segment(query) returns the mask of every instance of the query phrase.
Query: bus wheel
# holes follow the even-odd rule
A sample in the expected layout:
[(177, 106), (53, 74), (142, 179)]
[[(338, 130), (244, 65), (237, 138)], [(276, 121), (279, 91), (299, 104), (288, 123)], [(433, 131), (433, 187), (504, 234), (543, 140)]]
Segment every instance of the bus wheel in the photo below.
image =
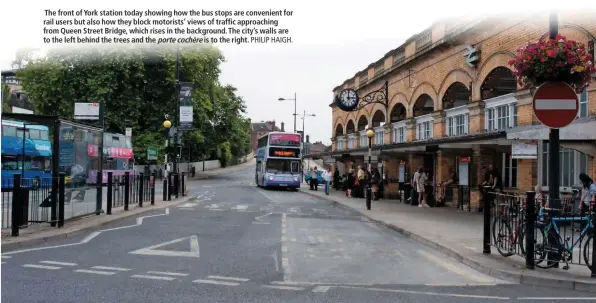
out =
[(40, 179), (39, 177), (35, 177), (33, 180), (32, 189), (35, 190), (39, 189), (40, 185)]

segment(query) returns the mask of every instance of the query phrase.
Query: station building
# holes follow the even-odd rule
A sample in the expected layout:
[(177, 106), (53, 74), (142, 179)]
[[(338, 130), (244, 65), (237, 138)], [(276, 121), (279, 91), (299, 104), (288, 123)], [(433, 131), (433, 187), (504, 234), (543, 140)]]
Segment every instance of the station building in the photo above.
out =
[[(548, 191), (548, 130), (533, 115), (532, 98), (535, 89), (523, 89), (519, 87), (508, 63), (518, 47), (548, 36), (548, 14), (537, 14), (500, 17), (470, 18), (466, 20), (438, 22), (391, 51), (333, 89), (334, 99), (345, 88), (355, 89), (361, 98), (380, 89), (387, 83), (389, 104), (372, 104), (353, 112), (343, 112), (332, 102), (332, 152), (309, 156), (324, 159), (326, 163), (333, 163), (343, 174), (349, 167), (367, 163), (368, 149), (367, 129), (374, 128), (373, 155), (378, 160), (372, 165), (380, 168), (386, 181), (384, 197), (395, 197), (399, 190), (399, 184), (408, 180), (416, 169), (423, 167), (430, 172), (429, 178), (436, 185), (446, 180), (450, 169), (456, 170), (461, 186), (468, 186), (467, 194), (472, 210), (478, 209), (479, 185), (485, 176), (482, 168), (491, 164), (500, 171), (507, 192), (522, 194), (538, 185)], [(570, 192), (572, 186), (579, 184), (578, 173), (585, 172), (594, 178), (596, 173), (596, 73), (590, 87), (579, 95), (580, 107), (576, 121), (561, 130), (560, 171), (561, 192)], [(567, 38), (584, 42), (593, 56), (596, 37), (596, 20), (593, 13), (561, 12), (559, 16), (559, 33)]]

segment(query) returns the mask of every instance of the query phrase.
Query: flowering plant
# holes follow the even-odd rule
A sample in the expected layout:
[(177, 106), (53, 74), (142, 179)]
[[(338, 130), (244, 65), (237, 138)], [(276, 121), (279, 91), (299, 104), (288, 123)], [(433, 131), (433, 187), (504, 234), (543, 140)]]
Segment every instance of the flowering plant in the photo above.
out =
[(555, 39), (542, 39), (535, 43), (530, 43), (516, 50), (516, 57), (509, 61), (509, 65), (515, 67), (514, 75), (517, 79), (519, 85), (528, 88), (528, 87), (537, 86), (545, 82), (554, 81), (565, 82), (574, 88), (577, 93), (581, 93), (589, 84), (591, 80), (591, 75), (596, 69), (592, 61), (592, 57), (586, 50), (584, 43), (566, 39), (563, 35), (557, 35)]

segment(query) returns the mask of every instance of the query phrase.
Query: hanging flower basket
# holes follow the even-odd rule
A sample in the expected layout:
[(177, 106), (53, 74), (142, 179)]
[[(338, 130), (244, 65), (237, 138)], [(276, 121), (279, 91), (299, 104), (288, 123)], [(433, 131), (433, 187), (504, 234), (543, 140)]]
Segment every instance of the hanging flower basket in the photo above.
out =
[(566, 39), (563, 35), (557, 35), (555, 39), (542, 39), (535, 43), (529, 43), (525, 46), (521, 47), (516, 50), (516, 57), (509, 61), (509, 65), (515, 68), (514, 75), (517, 79), (519, 85), (526, 88), (536, 87), (546, 82), (565, 82), (575, 89), (578, 94), (584, 91), (589, 85), (592, 73), (596, 72), (596, 68), (592, 61), (592, 57), (586, 50), (584, 43)]

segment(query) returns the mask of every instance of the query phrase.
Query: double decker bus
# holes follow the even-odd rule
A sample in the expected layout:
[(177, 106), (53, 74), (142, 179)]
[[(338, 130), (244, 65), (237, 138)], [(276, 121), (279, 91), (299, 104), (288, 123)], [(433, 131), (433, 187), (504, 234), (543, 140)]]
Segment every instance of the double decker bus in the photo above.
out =
[(289, 188), (297, 190), (300, 186), (301, 180), (301, 134), (281, 132), (271, 132), (259, 138), (256, 151), (256, 163), (255, 182), (257, 186), (267, 188), (274, 187)]
[[(60, 136), (60, 169), (66, 173), (66, 182), (69, 186), (76, 187), (88, 185), (92, 185), (97, 183), (97, 173), (99, 170), (99, 145), (101, 136), (98, 131), (87, 129), (83, 126), (72, 124), (66, 124), (61, 127)], [(112, 172), (114, 176), (122, 175), (126, 172), (133, 174), (133, 169), (132, 165), (134, 162), (131, 139), (122, 134), (104, 133), (103, 164), (103, 179), (102, 183), (107, 183), (107, 173)]]
[[(134, 156), (131, 139), (123, 134), (109, 133), (104, 133), (103, 154), (103, 164), (102, 183), (107, 185), (107, 180), (108, 172), (112, 172), (114, 176), (124, 175), (128, 171), (132, 176), (134, 173)], [(91, 168), (89, 171), (87, 182), (89, 184), (93, 184), (97, 183), (97, 174), (99, 167), (99, 158), (95, 158), (91, 163)], [(88, 145), (87, 149), (89, 156), (94, 156), (98, 155), (98, 145), (92, 144), (94, 145)]]
[[(22, 177), (29, 180), (32, 187), (47, 186), (51, 186), (51, 168), (52, 146), (49, 137), (49, 130), (47, 126), (26, 124), (22, 122), (9, 120), (2, 120), (1, 157), (2, 170), (1, 174), (2, 180), (2, 187), (12, 187), (14, 174), (24, 174)], [(44, 180), (43, 184), (40, 180)]]

